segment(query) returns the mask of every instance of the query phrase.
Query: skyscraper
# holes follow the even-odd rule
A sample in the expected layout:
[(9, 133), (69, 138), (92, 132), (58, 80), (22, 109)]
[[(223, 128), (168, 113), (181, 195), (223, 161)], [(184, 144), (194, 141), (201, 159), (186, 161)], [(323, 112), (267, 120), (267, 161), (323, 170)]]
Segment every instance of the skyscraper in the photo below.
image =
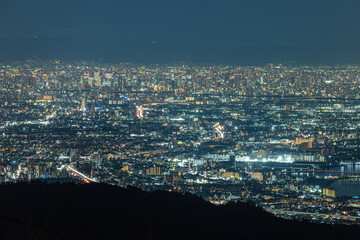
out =
[(94, 77), (95, 85), (97, 86), (101, 86), (101, 79), (100, 72), (94, 72)]
[(81, 103), (80, 109), (85, 109), (86, 107), (86, 97), (83, 97)]

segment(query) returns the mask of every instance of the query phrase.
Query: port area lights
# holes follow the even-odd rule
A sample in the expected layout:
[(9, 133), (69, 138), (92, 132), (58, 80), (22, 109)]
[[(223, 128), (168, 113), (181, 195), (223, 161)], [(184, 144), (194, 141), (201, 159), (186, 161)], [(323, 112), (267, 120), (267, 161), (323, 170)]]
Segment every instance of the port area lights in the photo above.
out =
[(293, 163), (294, 161), (294, 159), (290, 156), (282, 157), (284, 156), (279, 156), (276, 158), (251, 158), (247, 156), (238, 159), (235, 161), (244, 162), (264, 162), (264, 163), (268, 162), (285, 163)]

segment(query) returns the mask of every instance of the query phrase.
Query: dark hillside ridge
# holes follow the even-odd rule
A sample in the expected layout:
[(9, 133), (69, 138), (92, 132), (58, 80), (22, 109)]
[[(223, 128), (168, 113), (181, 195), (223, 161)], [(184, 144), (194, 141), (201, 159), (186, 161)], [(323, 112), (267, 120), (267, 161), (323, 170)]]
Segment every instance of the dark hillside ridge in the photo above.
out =
[(347, 239), (360, 236), (360, 228), (356, 226), (323, 225), (280, 219), (252, 205), (243, 203), (230, 204), (225, 206), (216, 206), (209, 203), (200, 198), (190, 194), (183, 195), (176, 193), (158, 191), (150, 193), (134, 188), (123, 188), (102, 184), (81, 184), (67, 183), (63, 184), (23, 183), (0, 185), (0, 239), (127, 239), (287, 239), (332, 239), (336, 237)]

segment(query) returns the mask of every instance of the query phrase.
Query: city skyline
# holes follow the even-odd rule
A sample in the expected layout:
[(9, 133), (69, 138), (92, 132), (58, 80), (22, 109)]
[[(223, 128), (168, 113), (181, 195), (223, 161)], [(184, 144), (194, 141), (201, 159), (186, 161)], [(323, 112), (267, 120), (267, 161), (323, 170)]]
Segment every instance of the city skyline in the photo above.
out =
[(7, 183), (38, 180), (52, 182), (104, 183), (124, 187), (133, 186), (149, 192), (161, 190), (195, 194), (216, 205), (220, 205), (240, 201), (249, 201), (269, 212), (285, 218), (307, 220), (316, 223), (358, 224), (360, 220), (358, 208), (360, 165), (359, 161), (360, 137), (360, 65), (336, 66), (291, 66), (287, 65), (241, 66), (178, 64), (153, 64), (149, 65), (125, 63), (112, 65), (98, 62), (69, 62), (57, 60), (46, 61), (29, 60), (0, 65), (1, 116), (0, 121), (0, 182)]

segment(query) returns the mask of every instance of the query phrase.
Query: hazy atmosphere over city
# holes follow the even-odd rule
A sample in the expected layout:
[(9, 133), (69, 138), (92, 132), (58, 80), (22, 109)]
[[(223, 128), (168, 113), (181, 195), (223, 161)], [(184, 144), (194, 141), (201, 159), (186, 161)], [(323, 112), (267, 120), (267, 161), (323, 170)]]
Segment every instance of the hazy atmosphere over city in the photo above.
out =
[(271, 62), (283, 63), (285, 62), (305, 64), (329, 64), (358, 63), (360, 59), (360, 31), (358, 27), (360, 16), (357, 12), (360, 6), (360, 2), (355, 0), (338, 1), (334, 0), (321, 1), (297, 0), (293, 1), (277, 0), (244, 0), (240, 1), (228, 0), (220, 1), (216, 0), (200, 1), (185, 0), (181, 1), (155, 0), (151, 1), (141, 0), (98, 1), (44, 0), (29, 1), (25, 0), (1, 0), (0, 5), (0, 48), (2, 60), (18, 60), (35, 56), (43, 58), (58, 58), (70, 60), (94, 60), (103, 59), (109, 62), (129, 61), (142, 62), (158, 62), (179, 61), (204, 62), (226, 64), (265, 64)]
[(300, 239), (348, 239), (360, 236), (360, 26), (359, 1), (257, 0), (190, 1), (150, 0), (87, 1), (73, 0), (0, 0), (0, 239)]

